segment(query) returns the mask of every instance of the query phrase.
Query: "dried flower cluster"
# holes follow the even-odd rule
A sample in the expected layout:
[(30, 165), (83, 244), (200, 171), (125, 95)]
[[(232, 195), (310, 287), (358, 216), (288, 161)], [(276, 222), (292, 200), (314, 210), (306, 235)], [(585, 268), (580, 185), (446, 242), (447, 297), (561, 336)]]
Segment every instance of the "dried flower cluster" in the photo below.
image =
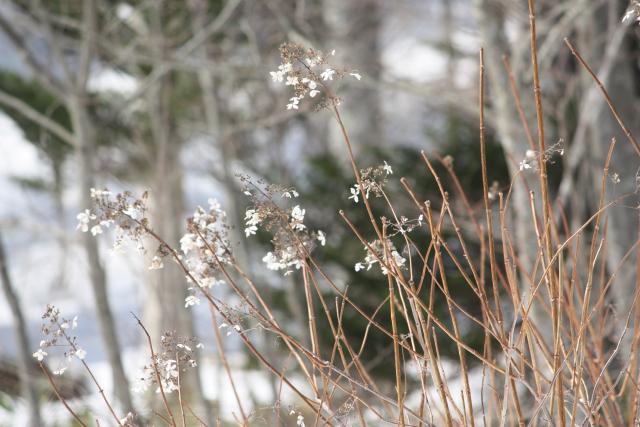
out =
[(56, 375), (62, 375), (68, 368), (69, 364), (74, 357), (83, 360), (86, 356), (86, 351), (81, 348), (77, 341), (76, 337), (69, 334), (69, 332), (77, 328), (77, 316), (70, 320), (61, 317), (59, 309), (52, 305), (48, 305), (45, 312), (42, 317), (43, 321), (41, 329), (43, 338), (40, 342), (38, 350), (32, 356), (41, 362), (50, 354), (45, 350), (53, 347), (65, 349), (64, 354), (65, 359), (63, 364), (57, 369), (52, 372)]
[(387, 233), (387, 237), (392, 237), (399, 234), (404, 235), (413, 231), (415, 228), (420, 227), (424, 224), (424, 217), (421, 213), (417, 218), (413, 219), (408, 218), (402, 215), (397, 223), (392, 222), (388, 222), (389, 229)]
[[(539, 152), (529, 149), (525, 152), (525, 157), (519, 164), (519, 170), (522, 171), (527, 170), (538, 171), (538, 163), (540, 155)], [(542, 158), (542, 162), (548, 162), (553, 163), (553, 159), (555, 155), (563, 156), (565, 151), (563, 145), (563, 141), (561, 140), (544, 151)]]
[(103, 228), (108, 228), (115, 223), (116, 237), (113, 250), (119, 250), (126, 238), (136, 243), (139, 250), (143, 251), (144, 247), (142, 237), (147, 234), (148, 227), (147, 210), (147, 201), (148, 193), (144, 193), (141, 198), (137, 199), (129, 192), (120, 193), (114, 196), (108, 189), (101, 190), (91, 189), (92, 209), (87, 209), (76, 216), (79, 222), (77, 228), (84, 232), (90, 231), (95, 236), (103, 233)]
[(296, 416), (296, 425), (300, 427), (305, 427), (306, 425), (304, 420), (304, 416), (299, 412), (294, 409), (292, 409), (289, 411), (289, 415)]
[(339, 105), (339, 98), (332, 94), (325, 82), (340, 79), (347, 75), (359, 80), (363, 77), (358, 72), (338, 69), (330, 65), (328, 59), (335, 54), (335, 50), (327, 55), (316, 49), (304, 47), (294, 43), (285, 43), (279, 48), (282, 62), (276, 71), (269, 72), (272, 80), (278, 83), (284, 82), (285, 86), (292, 86), (294, 90), (294, 96), (289, 99), (286, 109), (299, 109), (299, 103), (308, 95), (311, 99), (323, 93), (324, 99), (318, 103), (317, 108), (324, 108), (331, 104)]
[[(209, 209), (197, 207), (192, 217), (187, 220), (187, 233), (180, 239), (181, 255), (161, 240), (149, 266), (150, 270), (163, 269), (166, 256), (171, 256), (182, 263), (188, 272), (185, 280), (193, 286), (188, 289), (194, 291), (198, 288), (209, 288), (224, 282), (219, 277), (221, 264), (231, 264), (230, 245), (228, 239), (228, 226), (226, 222), (226, 214), (216, 200), (209, 199)], [(137, 200), (129, 191), (113, 196), (110, 191), (91, 189), (91, 195), (94, 205), (91, 210), (88, 209), (78, 215), (79, 224), (78, 228), (85, 232), (91, 230), (93, 235), (102, 234), (102, 228), (115, 224), (116, 236), (115, 249), (120, 248), (126, 239), (135, 242), (140, 250), (144, 251), (143, 237), (152, 233), (147, 215), (147, 193)], [(195, 306), (200, 302), (196, 295), (190, 295), (185, 300), (185, 307)]]
[[(355, 264), (354, 268), (356, 272), (363, 270), (369, 270), (376, 264), (379, 262), (382, 274), (386, 276), (389, 272), (387, 266), (395, 265), (399, 269), (404, 268), (407, 260), (400, 253), (390, 239), (388, 239), (386, 241), (384, 246), (380, 240), (377, 239), (368, 243), (368, 246), (364, 246), (364, 248), (366, 255), (363, 261)], [(390, 255), (386, 257), (385, 252)], [(381, 259), (384, 263), (380, 263)]]
[(245, 211), (245, 233), (247, 237), (255, 234), (260, 227), (272, 234), (273, 251), (269, 251), (262, 259), (270, 270), (282, 270), (285, 274), (289, 274), (295, 269), (301, 269), (305, 259), (318, 243), (323, 246), (326, 244), (326, 235), (322, 230), (310, 231), (304, 223), (306, 210), (297, 205), (289, 208), (279, 206), (273, 199), (296, 199), (299, 195), (295, 189), (269, 184), (265, 184), (260, 181), (255, 183), (247, 177), (240, 177), (245, 186), (243, 193), (251, 199), (251, 207)]
[[(182, 254), (181, 258), (189, 273), (186, 279), (193, 286), (189, 288), (193, 292), (197, 288), (209, 288), (224, 283), (221, 273), (221, 267), (232, 264), (232, 255), (228, 236), (229, 228), (226, 222), (227, 216), (216, 199), (208, 199), (210, 209), (206, 210), (198, 205), (192, 217), (187, 220), (187, 233), (181, 238), (180, 243)], [(195, 295), (190, 295), (185, 300), (185, 307), (190, 307), (200, 303)]]
[[(154, 355), (150, 364), (143, 367), (137, 384), (133, 390), (140, 393), (145, 391), (151, 386), (156, 386), (155, 393), (160, 393), (161, 389), (166, 393), (171, 393), (180, 389), (180, 377), (186, 370), (197, 366), (195, 350), (203, 348), (203, 344), (199, 343), (195, 338), (178, 336), (175, 332), (166, 332), (161, 338), (161, 348), (160, 352)], [(158, 384), (158, 376), (161, 380)]]
[(636, 0), (632, 0), (632, 1), (621, 21), (624, 23), (635, 21), (640, 25), (640, 1)]
[[(393, 174), (392, 168), (385, 160), (382, 166), (370, 167), (360, 170), (363, 190), (367, 199), (369, 199), (370, 194), (372, 193), (377, 197), (381, 197), (383, 186), (387, 183), (389, 175)], [(351, 195), (348, 197), (355, 202), (353, 203), (358, 203), (361, 196), (360, 186), (356, 183), (350, 190)]]

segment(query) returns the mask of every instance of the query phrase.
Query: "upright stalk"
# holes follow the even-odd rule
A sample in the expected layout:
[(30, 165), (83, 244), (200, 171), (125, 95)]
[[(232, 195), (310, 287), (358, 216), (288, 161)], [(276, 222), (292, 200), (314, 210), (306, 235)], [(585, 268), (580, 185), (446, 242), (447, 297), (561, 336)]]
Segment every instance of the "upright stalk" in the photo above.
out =
[[(551, 207), (548, 192), (545, 152), (546, 151), (541, 89), (537, 53), (536, 18), (534, 0), (528, 0), (530, 31), (531, 55), (538, 134), (538, 162), (541, 193), (543, 208), (543, 234), (545, 249), (543, 254), (549, 261), (549, 275), (551, 295), (551, 314), (552, 318), (554, 343), (553, 367), (556, 378), (556, 396), (558, 403), (558, 419), (560, 426), (566, 426), (562, 373), (560, 372), (560, 348), (562, 344), (560, 337), (560, 316), (558, 305), (561, 290), (556, 279), (551, 258), (553, 253), (551, 234), (552, 224)], [(552, 414), (554, 398), (551, 402)]]

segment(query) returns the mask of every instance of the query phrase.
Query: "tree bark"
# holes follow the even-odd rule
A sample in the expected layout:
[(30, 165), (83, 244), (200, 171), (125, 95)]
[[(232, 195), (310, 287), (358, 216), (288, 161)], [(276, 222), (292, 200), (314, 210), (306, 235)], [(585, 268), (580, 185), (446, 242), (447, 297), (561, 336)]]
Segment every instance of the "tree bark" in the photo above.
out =
[[(509, 53), (511, 49), (503, 31), (506, 22), (504, 6), (492, 0), (475, 0), (475, 8), (486, 56), (485, 65), (487, 69), (489, 92), (489, 100), (495, 121), (495, 129), (499, 141), (504, 151), (510, 174), (513, 178), (519, 173), (517, 159), (523, 159), (528, 148), (527, 139), (515, 106), (515, 102), (510, 90), (510, 84), (506, 71), (502, 66), (502, 55)], [(530, 272), (536, 257), (537, 249), (533, 217), (530, 207), (528, 190), (536, 191), (539, 187), (536, 174), (525, 174), (518, 175), (518, 180), (514, 184), (512, 199), (510, 206), (514, 209), (512, 219), (516, 236), (517, 254), (525, 270)], [(522, 52), (514, 52), (512, 56), (520, 56)]]
[[(107, 278), (105, 270), (102, 264), (97, 240), (90, 233), (83, 233), (83, 245), (86, 253), (89, 270), (90, 280), (93, 290), (96, 315), (99, 320), (105, 354), (112, 370), (115, 397), (126, 411), (132, 411), (133, 407), (130, 392), (121, 357), (121, 350), (107, 291)], [(80, 198), (82, 209), (90, 208), (92, 203), (90, 195), (90, 189), (95, 187), (95, 178), (96, 174), (94, 133), (88, 115), (85, 97), (76, 95), (71, 97), (67, 105), (71, 114), (74, 136), (78, 143), (77, 158), (80, 171)]]
[[(183, 231), (184, 201), (183, 176), (180, 155), (182, 144), (177, 140), (174, 130), (170, 107), (171, 86), (169, 80), (171, 75), (163, 75), (147, 91), (147, 103), (155, 156), (153, 163), (153, 170), (151, 222), (157, 233), (161, 236), (173, 247), (178, 247)], [(190, 310), (184, 307), (184, 302), (187, 295), (187, 287), (183, 273), (174, 262), (166, 262), (163, 269), (151, 271), (147, 277), (148, 300), (144, 310), (145, 321), (156, 347), (160, 349), (159, 340), (166, 331), (176, 331), (179, 335), (190, 337), (194, 335), (193, 319)], [(195, 412), (211, 421), (210, 411), (203, 395), (198, 366), (186, 371), (181, 378), (181, 391), (185, 400), (190, 402)], [(163, 1), (153, 3), (151, 10), (149, 43), (153, 57), (157, 64), (163, 64), (165, 52), (163, 26), (164, 18)]]
[[(335, 54), (341, 58), (340, 62), (352, 69), (362, 71), (363, 78), (379, 82), (381, 73), (380, 50), (380, 30), (382, 22), (382, 8), (377, 0), (356, 0), (352, 1), (334, 0), (325, 0), (325, 20), (328, 33), (333, 35), (325, 41), (342, 47)], [(349, 130), (349, 134), (355, 148), (360, 147), (383, 146), (386, 141), (384, 130), (384, 118), (377, 88), (360, 84), (350, 84), (340, 92), (345, 96), (345, 106), (342, 111)], [(344, 146), (331, 147), (340, 155), (336, 158), (343, 158)], [(340, 138), (332, 138), (333, 141), (340, 141)], [(332, 50), (331, 46), (327, 46), (327, 50)]]
[[(89, 113), (87, 85), (95, 55), (97, 31), (97, 6), (95, 0), (85, 0), (82, 5), (81, 36), (77, 50), (78, 60), (78, 67), (75, 75), (67, 85), (72, 89), (66, 97), (66, 106), (70, 113), (74, 137), (76, 141), (77, 157), (80, 173), (80, 202), (83, 209), (91, 207), (90, 189), (95, 187), (96, 171), (96, 135)], [(95, 307), (100, 324), (104, 349), (112, 371), (115, 396), (125, 411), (133, 411), (133, 407), (128, 382), (122, 362), (120, 345), (113, 315), (109, 302), (107, 288), (108, 283), (106, 273), (102, 263), (97, 240), (88, 233), (83, 233), (83, 241), (89, 267), (90, 278), (93, 289)]]
[[(637, 192), (639, 181), (637, 179), (640, 161), (636, 153), (608, 108), (601, 108), (590, 126), (590, 132), (586, 132), (587, 137), (579, 143), (587, 145), (588, 161), (584, 162), (589, 169), (591, 180), (576, 181), (577, 194), (587, 194), (587, 189), (593, 194), (593, 188), (600, 188), (606, 153), (612, 137), (617, 141), (610, 168), (610, 174), (617, 173), (621, 182), (615, 185), (608, 179), (608, 199), (612, 200), (622, 194)], [(615, 326), (610, 330), (612, 339), (615, 343), (624, 331), (628, 313), (633, 309), (632, 305), (636, 288), (636, 272), (635, 255), (622, 265), (618, 264), (637, 240), (639, 218), (637, 212), (627, 207), (639, 205), (640, 198), (635, 194), (607, 211), (607, 242), (606, 255), (608, 275), (616, 273), (616, 279), (611, 292), (615, 310)], [(610, 75), (606, 84), (607, 90), (616, 108), (634, 136), (640, 135), (640, 123), (636, 119), (640, 113), (638, 75), (640, 71), (637, 61), (638, 44), (629, 30), (627, 36), (622, 43), (611, 67), (614, 71)], [(607, 7), (613, 8), (616, 15), (622, 16), (628, 3), (620, 0), (612, 0), (594, 12), (589, 21), (592, 25), (585, 25), (584, 31), (590, 32), (599, 49), (591, 55), (591, 63), (596, 69), (603, 56), (599, 51), (605, 51), (615, 31), (621, 25), (617, 19), (614, 24), (607, 17)], [(627, 356), (631, 350), (632, 333), (627, 330), (623, 343), (622, 359)], [(585, 94), (595, 83), (591, 79), (585, 81), (583, 90)], [(592, 201), (591, 212), (597, 210), (597, 201)], [(582, 47), (585, 52), (594, 51), (591, 45)], [(629, 326), (633, 331), (633, 323)]]
[(20, 305), (19, 298), (12, 283), (9, 272), (8, 261), (1, 232), (0, 233), (0, 279), (4, 293), (10, 308), (14, 323), (16, 338), (18, 349), (17, 362), (22, 393), (27, 405), (29, 416), (29, 426), (34, 427), (38, 427), (42, 425), (42, 421), (40, 413), (36, 381), (29, 369), (32, 360), (26, 322)]

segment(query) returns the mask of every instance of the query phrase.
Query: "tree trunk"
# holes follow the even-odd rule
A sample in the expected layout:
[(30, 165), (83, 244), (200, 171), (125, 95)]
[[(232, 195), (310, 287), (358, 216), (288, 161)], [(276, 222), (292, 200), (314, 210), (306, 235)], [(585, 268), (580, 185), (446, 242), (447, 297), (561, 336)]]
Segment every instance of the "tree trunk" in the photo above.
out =
[[(495, 121), (497, 137), (504, 151), (510, 174), (513, 178), (519, 173), (517, 160), (525, 157), (526, 150), (531, 148), (527, 143), (527, 139), (515, 106), (515, 102), (510, 90), (510, 85), (507, 72), (502, 66), (502, 55), (507, 54), (511, 50), (503, 30), (505, 26), (505, 15), (504, 6), (490, 0), (475, 0), (475, 7), (481, 32), (482, 42), (485, 47), (485, 65), (487, 70), (488, 98)], [(525, 271), (531, 271), (538, 250), (529, 199), (529, 189), (538, 194), (539, 182), (536, 174), (521, 173), (514, 185), (512, 199), (510, 205), (513, 209), (512, 219), (516, 236), (517, 254)], [(515, 51), (514, 56), (522, 54)]]
[(42, 421), (39, 408), (38, 396), (36, 384), (36, 380), (30, 372), (29, 367), (32, 361), (26, 322), (20, 305), (19, 298), (11, 281), (9, 271), (8, 262), (1, 233), (0, 234), (0, 279), (5, 296), (10, 307), (14, 323), (18, 349), (17, 362), (22, 395), (26, 402), (29, 415), (29, 426), (34, 427), (38, 427), (42, 425)]
[[(625, 199), (623, 203), (607, 210), (607, 245), (606, 252), (608, 275), (615, 273), (616, 278), (611, 291), (615, 310), (615, 327), (611, 328), (611, 339), (616, 342), (624, 330), (636, 288), (636, 258), (633, 254), (623, 265), (618, 264), (638, 239), (638, 212), (627, 208), (631, 206), (638, 206), (640, 199), (636, 194)], [(615, 185), (608, 179), (608, 199), (612, 200), (625, 193), (634, 193), (638, 188), (637, 174), (640, 161), (637, 154), (608, 108), (600, 108), (596, 119), (592, 123), (583, 144), (587, 144), (590, 160), (584, 163), (590, 167), (591, 179), (576, 182), (577, 194), (585, 194), (595, 188), (600, 188), (603, 168), (607, 151), (611, 138), (615, 137), (617, 141), (610, 168), (610, 174), (617, 173), (620, 178), (620, 183)], [(632, 32), (627, 32), (627, 36), (617, 54), (606, 87), (620, 115), (635, 137), (640, 136), (640, 123), (636, 119), (640, 113), (638, 75), (640, 71), (637, 62), (638, 44)], [(594, 13), (590, 20), (591, 25), (583, 29), (592, 33), (605, 51), (610, 39), (602, 40), (603, 35), (612, 35), (617, 27), (621, 25), (617, 19), (613, 25), (607, 18), (607, 4)], [(620, 0), (610, 0), (608, 6), (613, 5), (617, 16), (622, 16), (628, 3)], [(632, 332), (627, 331), (623, 342), (623, 359), (631, 350)], [(593, 53), (591, 62), (595, 69), (599, 67), (603, 54)], [(590, 78), (585, 84), (584, 92), (596, 84)], [(598, 201), (594, 201), (590, 211), (595, 211)], [(582, 51), (590, 51), (584, 46)], [(633, 331), (633, 322), (629, 326)]]
[[(90, 233), (83, 233), (82, 238), (89, 268), (90, 281), (93, 289), (95, 309), (100, 325), (105, 354), (112, 370), (115, 396), (119, 402), (126, 411), (132, 411), (133, 407), (127, 379), (124, 370), (121, 357), (121, 350), (112, 311), (109, 304), (106, 273), (102, 264), (97, 240)], [(80, 171), (80, 202), (82, 210), (91, 207), (90, 189), (95, 187), (95, 178), (96, 174), (94, 133), (87, 110), (86, 95), (71, 95), (67, 106), (71, 115), (74, 136), (78, 146), (77, 158)]]
[[(334, 35), (325, 41), (343, 47), (336, 52), (341, 64), (362, 72), (363, 78), (372, 81), (379, 81), (381, 73), (379, 33), (382, 21), (382, 12), (378, 0), (345, 1), (341, 0), (325, 0), (325, 18), (328, 33)], [(383, 146), (386, 141), (384, 130), (384, 123), (378, 88), (353, 81), (346, 80), (350, 83), (341, 92), (346, 100), (342, 111), (356, 152), (358, 147)], [(340, 145), (333, 149), (339, 154), (338, 158), (344, 158), (344, 147)], [(339, 142), (340, 138), (330, 139)], [(328, 45), (327, 50), (333, 49)]]
[[(180, 154), (181, 144), (176, 138), (173, 129), (170, 106), (171, 86), (168, 81), (169, 76), (164, 76), (148, 89), (147, 99), (152, 138), (156, 156), (153, 162), (153, 169), (151, 223), (155, 230), (172, 247), (179, 247), (179, 242), (183, 233), (184, 195)], [(194, 336), (194, 327), (191, 311), (183, 306), (187, 293), (187, 287), (183, 273), (174, 262), (166, 262), (163, 269), (150, 271), (147, 278), (147, 302), (144, 309), (144, 319), (156, 347), (160, 349), (159, 342), (160, 338), (166, 331), (174, 331), (183, 336)], [(210, 412), (203, 395), (198, 366), (187, 370), (181, 380), (181, 388), (184, 399), (190, 402), (197, 415), (210, 419)], [(150, 37), (149, 41), (152, 53), (157, 64), (162, 64), (164, 57), (163, 2), (154, 2), (151, 13)], [(151, 257), (155, 251), (151, 250)]]

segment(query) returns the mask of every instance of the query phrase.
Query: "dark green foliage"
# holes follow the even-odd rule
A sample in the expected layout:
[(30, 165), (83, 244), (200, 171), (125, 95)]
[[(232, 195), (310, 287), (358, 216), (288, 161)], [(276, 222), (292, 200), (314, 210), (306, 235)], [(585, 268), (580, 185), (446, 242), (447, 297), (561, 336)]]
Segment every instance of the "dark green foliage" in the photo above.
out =
[[(41, 114), (46, 116), (71, 132), (71, 120), (67, 110), (61, 102), (35, 81), (24, 79), (16, 74), (8, 71), (0, 71), (0, 90), (19, 99)], [(27, 140), (33, 144), (50, 159), (53, 165), (60, 165), (71, 151), (72, 147), (66, 142), (44, 130), (39, 126), (16, 111), (2, 106), (3, 111), (12, 118), (24, 133)]]

